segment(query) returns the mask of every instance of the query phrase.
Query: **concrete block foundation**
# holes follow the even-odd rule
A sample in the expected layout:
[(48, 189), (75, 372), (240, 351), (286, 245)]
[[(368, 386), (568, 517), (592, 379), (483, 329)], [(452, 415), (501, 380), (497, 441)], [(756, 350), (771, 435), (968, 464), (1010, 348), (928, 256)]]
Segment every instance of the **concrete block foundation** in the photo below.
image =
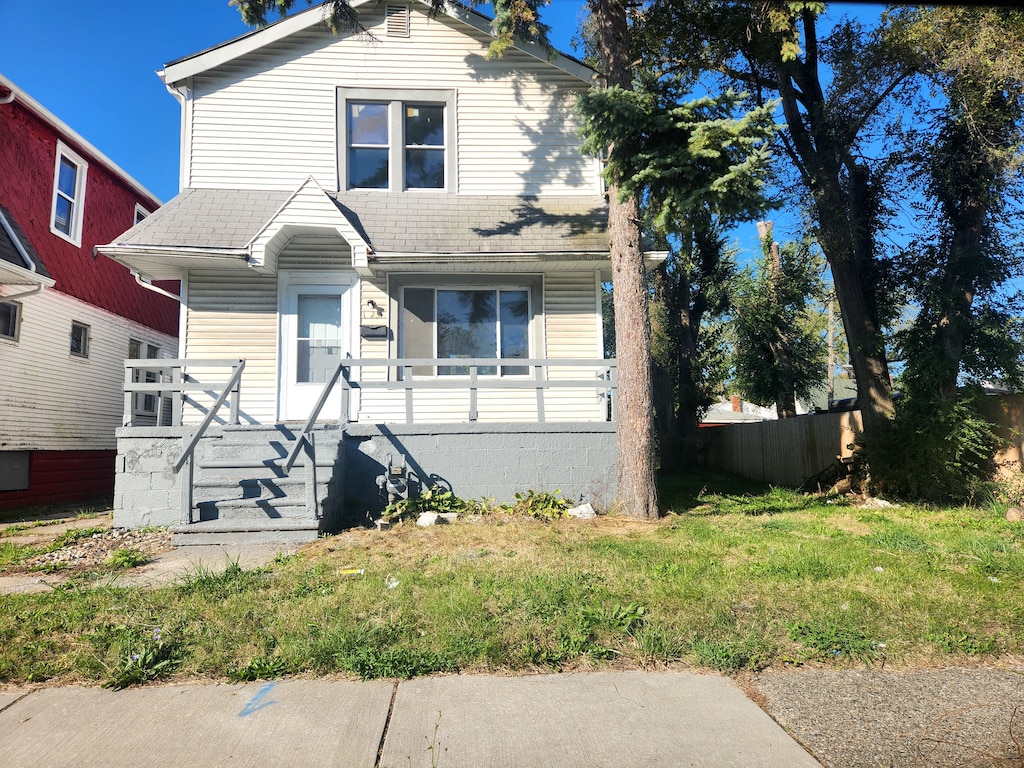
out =
[[(316, 429), (316, 472), (322, 530), (329, 531), (368, 523), (377, 517), (387, 502), (375, 479), (385, 473), (389, 462), (404, 458), (414, 494), (421, 487), (441, 484), (462, 498), (512, 502), (517, 491), (558, 491), (571, 502), (590, 502), (598, 509), (605, 509), (616, 497), (616, 444), (614, 423), (484, 424), (419, 425), (353, 423), (340, 428), (336, 423)], [(124, 427), (117, 432), (118, 447), (114, 523), (117, 527), (170, 526), (180, 523), (183, 474), (174, 474), (172, 466), (183, 447), (188, 428)], [(281, 435), (290, 435), (289, 425), (213, 428), (197, 451), (197, 457), (236, 445), (242, 432), (254, 458), (279, 458), (282, 454)], [(304, 471), (301, 460), (289, 476), (301, 479)], [(292, 493), (305, 495), (306, 490), (300, 483)], [(196, 481), (202, 480), (201, 470), (197, 470)]]

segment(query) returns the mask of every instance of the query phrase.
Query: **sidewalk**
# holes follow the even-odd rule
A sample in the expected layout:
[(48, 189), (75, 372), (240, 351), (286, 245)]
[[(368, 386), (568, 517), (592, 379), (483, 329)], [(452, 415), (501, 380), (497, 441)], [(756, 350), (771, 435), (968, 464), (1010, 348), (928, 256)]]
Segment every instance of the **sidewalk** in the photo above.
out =
[(528, 768), (655, 767), (817, 768), (820, 764), (726, 677), (676, 672), (603, 672), (521, 677), (459, 676), (416, 679), (397, 683), (294, 680), (240, 684), (152, 686), (116, 692), (95, 688), (66, 687), (26, 691), (0, 690), (0, 766), (14, 768), (77, 766), (193, 766), (343, 766), (347, 768)]

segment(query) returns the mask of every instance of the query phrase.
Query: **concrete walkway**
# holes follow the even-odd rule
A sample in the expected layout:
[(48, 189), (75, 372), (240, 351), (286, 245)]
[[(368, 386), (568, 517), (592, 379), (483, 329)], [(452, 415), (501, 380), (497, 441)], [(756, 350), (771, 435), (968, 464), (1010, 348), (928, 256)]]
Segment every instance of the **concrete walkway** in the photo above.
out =
[(347, 768), (567, 768), (684, 766), (754, 768), (819, 768), (819, 764), (726, 677), (676, 672), (601, 672), (523, 677), (458, 676), (417, 679), (398, 683), (296, 680), (242, 684), (151, 686), (117, 692), (81, 687), (46, 688), (32, 691), (0, 690), (0, 766), (20, 768), (74, 766), (190, 766), (343, 766)]

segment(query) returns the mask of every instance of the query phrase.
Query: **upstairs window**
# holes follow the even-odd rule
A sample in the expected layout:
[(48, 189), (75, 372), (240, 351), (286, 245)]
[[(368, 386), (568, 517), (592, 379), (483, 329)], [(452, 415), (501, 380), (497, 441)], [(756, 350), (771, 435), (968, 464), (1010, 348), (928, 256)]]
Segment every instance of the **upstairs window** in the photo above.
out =
[(83, 213), (88, 165), (86, 161), (62, 142), (58, 141), (56, 157), (51, 224), (52, 232), (76, 245), (80, 245), (82, 230)]
[(454, 92), (343, 90), (339, 92), (339, 113), (344, 116), (338, 129), (344, 140), (339, 155), (340, 177), (343, 189), (418, 190), (455, 190), (453, 139)]
[(145, 209), (137, 203), (135, 205), (134, 224), (138, 224), (148, 216), (150, 212)]
[(19, 329), (21, 313), (20, 310), (21, 305), (16, 302), (0, 302), (0, 338), (17, 342), (19, 335)]

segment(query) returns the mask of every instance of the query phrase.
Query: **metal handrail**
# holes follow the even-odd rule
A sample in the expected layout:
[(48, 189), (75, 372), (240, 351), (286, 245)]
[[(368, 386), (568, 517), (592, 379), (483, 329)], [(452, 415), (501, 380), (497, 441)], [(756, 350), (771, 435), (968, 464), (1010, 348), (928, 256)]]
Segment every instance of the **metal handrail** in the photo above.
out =
[(343, 360), (336, 368), (330, 379), (326, 384), (319, 397), (312, 412), (296, 440), (295, 444), (282, 465), (282, 471), (286, 474), (292, 469), (300, 451), (308, 439), (308, 435), (311, 431), (332, 390), (340, 377), (343, 369), (348, 364), (349, 360)]
[(237, 366), (225, 387), (209, 410), (206, 416), (194, 434), (192, 438), (175, 463), (173, 468), (175, 475), (180, 471), (192, 454), (205, 432), (212, 422), (218, 411), (232, 391), (238, 384), (245, 367), (245, 359), (240, 359), (231, 363)]

